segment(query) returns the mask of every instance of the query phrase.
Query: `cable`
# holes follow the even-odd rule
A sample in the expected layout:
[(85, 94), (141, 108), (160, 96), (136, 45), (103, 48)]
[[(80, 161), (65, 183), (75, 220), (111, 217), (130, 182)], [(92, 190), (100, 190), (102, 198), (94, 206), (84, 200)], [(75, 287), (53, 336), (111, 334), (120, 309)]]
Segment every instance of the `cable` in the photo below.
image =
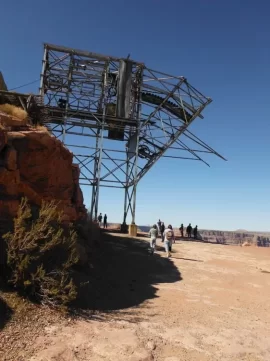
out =
[(7, 91), (11, 91), (22, 88), (23, 87), (30, 85), (34, 83), (35, 83), (41, 79), (37, 79), (33, 81), (17, 87), (10, 89)]

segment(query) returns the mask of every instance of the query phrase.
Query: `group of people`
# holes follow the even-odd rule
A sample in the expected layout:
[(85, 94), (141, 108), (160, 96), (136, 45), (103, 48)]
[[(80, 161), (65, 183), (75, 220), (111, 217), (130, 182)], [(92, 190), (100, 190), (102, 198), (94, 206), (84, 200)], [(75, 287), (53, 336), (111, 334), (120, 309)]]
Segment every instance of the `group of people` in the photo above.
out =
[(153, 255), (155, 251), (156, 246), (156, 242), (159, 235), (159, 231), (160, 231), (162, 242), (164, 242), (165, 250), (168, 258), (171, 257), (172, 243), (175, 243), (175, 237), (172, 225), (168, 225), (166, 229), (164, 224), (163, 222), (164, 230), (161, 227), (159, 230), (156, 224), (153, 225), (149, 232), (150, 239), (151, 237), (150, 244), (150, 254)]
[[(192, 238), (192, 232), (195, 240), (196, 238), (197, 240), (198, 232), (198, 226), (196, 225), (193, 230), (193, 227), (192, 229), (191, 222), (186, 228), (186, 237), (188, 238)], [(182, 223), (179, 229), (180, 233), (182, 238), (184, 238), (184, 227)]]
[[(175, 235), (171, 224), (170, 226), (170, 223), (166, 229), (164, 222), (160, 220), (155, 224), (153, 225), (149, 232), (149, 237), (151, 238), (150, 245), (150, 250), (152, 255), (154, 254), (156, 246), (156, 242), (159, 235), (161, 236), (161, 242), (164, 243), (166, 254), (167, 252), (167, 257), (171, 257), (172, 243), (175, 243)], [(186, 228), (186, 235), (188, 238), (192, 238), (192, 232), (195, 240), (196, 239), (198, 234), (198, 226), (194, 227), (194, 230), (191, 225), (190, 223)], [(184, 238), (184, 226), (182, 223), (179, 229), (181, 237), (182, 238)]]
[[(193, 230), (193, 227), (192, 229), (191, 222), (186, 228), (186, 237), (191, 238), (193, 233), (194, 239), (197, 239), (198, 233), (198, 226), (196, 225)], [(159, 218), (159, 220), (157, 223), (158, 228), (160, 235), (161, 233), (162, 242), (164, 241), (163, 236), (163, 235), (165, 228), (164, 222), (162, 222)], [(181, 238), (184, 238), (184, 226), (182, 223), (179, 229), (181, 236)]]
[(100, 213), (98, 217), (99, 228), (100, 227), (102, 227), (102, 219), (103, 221), (103, 228), (106, 228), (107, 230), (107, 215), (105, 214), (103, 218), (102, 213)]

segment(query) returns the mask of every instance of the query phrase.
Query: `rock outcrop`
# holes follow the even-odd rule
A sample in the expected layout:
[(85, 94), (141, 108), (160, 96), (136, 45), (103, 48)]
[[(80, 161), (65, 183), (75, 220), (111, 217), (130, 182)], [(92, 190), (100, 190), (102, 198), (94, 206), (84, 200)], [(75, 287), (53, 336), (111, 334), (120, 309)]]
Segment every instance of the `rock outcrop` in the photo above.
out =
[(59, 207), (63, 212), (64, 220), (71, 222), (81, 220), (85, 218), (87, 214), (83, 201), (83, 196), (79, 184), (79, 169), (77, 165), (73, 164), (73, 155), (63, 144), (49, 133), (46, 128), (42, 127), (35, 128), (21, 123), (19, 119), (0, 113), (0, 226), (13, 219), (16, 214), (20, 201), (22, 197), (27, 197), (31, 204), (39, 206), (43, 200), (46, 201), (55, 200), (59, 203)]

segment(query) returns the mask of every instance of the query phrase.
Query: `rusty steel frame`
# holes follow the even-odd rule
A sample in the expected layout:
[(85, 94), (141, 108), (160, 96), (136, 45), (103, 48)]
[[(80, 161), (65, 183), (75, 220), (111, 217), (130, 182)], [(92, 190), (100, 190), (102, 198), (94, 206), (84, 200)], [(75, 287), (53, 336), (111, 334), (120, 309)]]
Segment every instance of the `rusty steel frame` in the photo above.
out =
[[(44, 53), (41, 77), (40, 94), (44, 100), (46, 118), (45, 123), (56, 137), (62, 138), (63, 143), (73, 151), (75, 161), (79, 164), (81, 172), (80, 181), (82, 185), (89, 185), (93, 187), (91, 205), (91, 215), (96, 220), (98, 215), (98, 204), (100, 187), (121, 188), (125, 189), (123, 223), (127, 223), (127, 216), (131, 213), (131, 222), (135, 224), (136, 206), (136, 192), (137, 184), (141, 179), (161, 157), (196, 160), (208, 164), (201, 158), (200, 153), (209, 153), (225, 159), (188, 130), (189, 125), (198, 117), (203, 118), (202, 112), (211, 101), (188, 83), (185, 77), (177, 77), (149, 69), (142, 63), (134, 61), (128, 58), (117, 58), (49, 44), (44, 44)], [(111, 115), (107, 110), (110, 105), (116, 104), (117, 90), (116, 80), (119, 74), (121, 61), (131, 66), (130, 96), (128, 116), (122, 117)], [(184, 138), (196, 144), (201, 149), (194, 149), (184, 142)], [(110, 131), (121, 135), (121, 139), (114, 140), (110, 136)], [(181, 156), (180, 151), (188, 152), (189, 156)]]

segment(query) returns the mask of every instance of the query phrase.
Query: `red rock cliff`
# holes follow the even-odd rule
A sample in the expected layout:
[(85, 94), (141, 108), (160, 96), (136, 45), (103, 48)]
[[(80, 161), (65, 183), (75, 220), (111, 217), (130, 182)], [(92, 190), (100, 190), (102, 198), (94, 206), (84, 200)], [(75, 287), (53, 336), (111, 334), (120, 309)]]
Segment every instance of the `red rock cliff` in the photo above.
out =
[(86, 217), (86, 209), (83, 202), (83, 196), (79, 184), (79, 170), (78, 166), (73, 164), (73, 156), (71, 152), (63, 146), (61, 142), (54, 137), (45, 129), (36, 129), (28, 125), (20, 125), (20, 121), (4, 114), (0, 112), (0, 224), (9, 219), (13, 219), (16, 214), (21, 197), (26, 196), (32, 204), (40, 205), (42, 201), (55, 200), (59, 202), (59, 208), (63, 211), (65, 220), (70, 221), (74, 221), (82, 219)]

